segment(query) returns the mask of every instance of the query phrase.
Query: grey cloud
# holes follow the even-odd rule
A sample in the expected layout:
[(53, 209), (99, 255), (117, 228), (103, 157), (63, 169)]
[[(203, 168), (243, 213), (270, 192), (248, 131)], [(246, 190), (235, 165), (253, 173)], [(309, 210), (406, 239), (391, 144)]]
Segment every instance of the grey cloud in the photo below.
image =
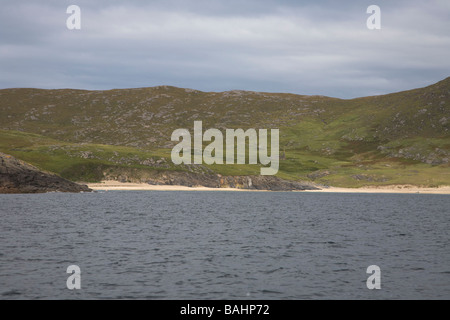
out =
[[(382, 10), (382, 30), (370, 31), (364, 26), (368, 16), (364, 11), (373, 1), (274, 1), (270, 0), (250, 1), (193, 0), (125, 1), (47, 1), (42, 5), (29, 1), (6, 1), (0, 14), (0, 87), (21, 87), (105, 89), (150, 86), (165, 84), (208, 91), (221, 91), (233, 89), (327, 95), (345, 98), (391, 92), (427, 85), (449, 76), (450, 64), (446, 56), (450, 51), (449, 24), (447, 17), (450, 9), (442, 0), (429, 1), (426, 5), (419, 1), (377, 1)], [(66, 7), (74, 2), (82, 8), (82, 30), (70, 31), (65, 28)]]

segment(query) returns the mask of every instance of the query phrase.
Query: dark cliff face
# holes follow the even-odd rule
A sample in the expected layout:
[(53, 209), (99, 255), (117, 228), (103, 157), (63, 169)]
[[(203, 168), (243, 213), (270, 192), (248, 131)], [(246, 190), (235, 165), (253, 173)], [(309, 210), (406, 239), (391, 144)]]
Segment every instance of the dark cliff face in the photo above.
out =
[(224, 176), (213, 174), (199, 174), (183, 172), (164, 172), (150, 179), (148, 179), (144, 182), (154, 185), (179, 185), (192, 187), (201, 186), (213, 188), (230, 188), (254, 190), (288, 191), (315, 190), (320, 189), (309, 183), (284, 180), (274, 176)]
[(0, 153), (0, 193), (35, 193), (58, 192), (72, 192), (76, 193), (81, 192), (88, 192), (93, 191), (86, 186), (75, 183), (49, 173), (43, 172), (36, 168), (7, 154)]

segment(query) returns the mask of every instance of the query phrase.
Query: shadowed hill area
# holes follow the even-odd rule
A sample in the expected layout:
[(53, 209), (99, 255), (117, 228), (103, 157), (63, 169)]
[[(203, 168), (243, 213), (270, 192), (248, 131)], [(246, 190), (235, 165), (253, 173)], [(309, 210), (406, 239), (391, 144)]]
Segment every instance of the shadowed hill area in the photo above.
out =
[(170, 160), (170, 150), (177, 143), (170, 141), (172, 132), (178, 128), (187, 128), (192, 132), (194, 120), (202, 120), (204, 129), (215, 128), (222, 130), (229, 128), (279, 128), (281, 155), (279, 178), (293, 180), (307, 180), (321, 184), (356, 187), (364, 185), (393, 184), (437, 185), (450, 184), (449, 170), (450, 148), (449, 122), (450, 118), (450, 77), (431, 86), (392, 94), (347, 100), (318, 96), (237, 91), (217, 93), (163, 86), (159, 87), (102, 91), (19, 89), (0, 89), (0, 150), (73, 180), (96, 181), (107, 178), (128, 181), (145, 180), (163, 172), (180, 171), (202, 174), (219, 174), (227, 176), (259, 175), (259, 167), (255, 165), (196, 165), (175, 167)]
[(0, 193), (34, 193), (57, 192), (87, 192), (92, 191), (86, 186), (77, 184), (69, 181), (50, 173), (43, 172), (32, 166), (9, 155), (0, 153)]

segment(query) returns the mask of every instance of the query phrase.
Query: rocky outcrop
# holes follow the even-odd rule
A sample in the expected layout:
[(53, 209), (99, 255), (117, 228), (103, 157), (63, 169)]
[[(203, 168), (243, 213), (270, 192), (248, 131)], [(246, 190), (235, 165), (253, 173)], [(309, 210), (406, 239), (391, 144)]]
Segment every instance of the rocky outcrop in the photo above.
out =
[(72, 192), (76, 193), (81, 192), (88, 192), (93, 191), (86, 186), (78, 184), (67, 180), (53, 174), (41, 171), (33, 166), (4, 153), (0, 153), (0, 193), (35, 193), (58, 192)]
[(215, 174), (202, 174), (187, 172), (164, 172), (155, 177), (144, 182), (154, 185), (179, 185), (191, 187), (201, 186), (213, 188), (232, 188), (254, 190), (289, 191), (302, 190), (317, 190), (319, 189), (310, 183), (284, 180), (274, 176), (223, 176)]

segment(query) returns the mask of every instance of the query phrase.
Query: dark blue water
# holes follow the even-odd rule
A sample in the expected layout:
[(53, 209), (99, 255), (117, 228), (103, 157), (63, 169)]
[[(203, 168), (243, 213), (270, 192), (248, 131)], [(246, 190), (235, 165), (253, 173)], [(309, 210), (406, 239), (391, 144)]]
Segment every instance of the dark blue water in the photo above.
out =
[[(365, 194), (213, 192), (117, 191), (85, 194), (0, 195), (0, 299), (289, 299), (450, 299), (450, 196), (413, 194)], [(81, 289), (71, 291), (66, 288), (67, 267), (74, 264), (81, 268)], [(381, 269), (381, 290), (368, 290), (366, 268), (377, 264)]]

